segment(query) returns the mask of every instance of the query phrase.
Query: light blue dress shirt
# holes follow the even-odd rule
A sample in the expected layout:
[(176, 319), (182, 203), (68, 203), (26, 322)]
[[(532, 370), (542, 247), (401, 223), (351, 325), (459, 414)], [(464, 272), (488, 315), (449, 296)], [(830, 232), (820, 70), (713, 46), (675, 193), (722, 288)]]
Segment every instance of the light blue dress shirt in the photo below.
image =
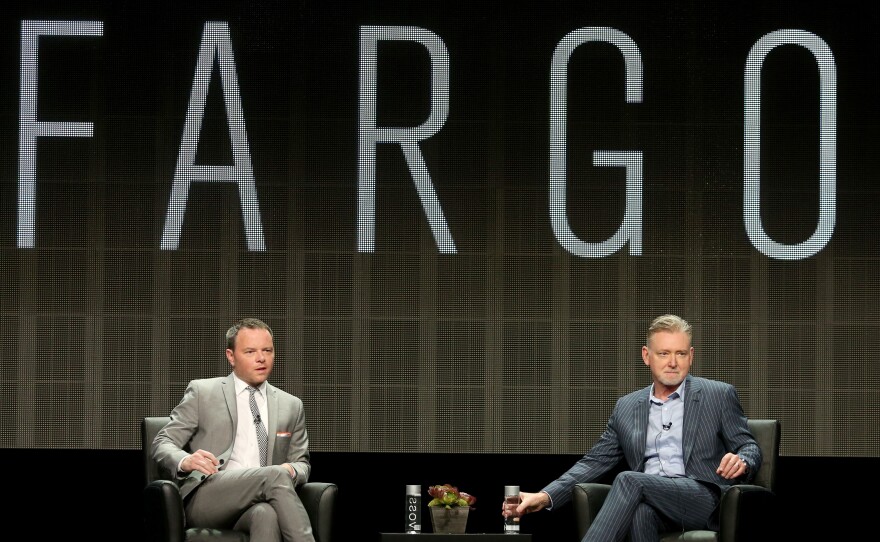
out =
[(682, 382), (677, 391), (672, 393), (665, 402), (660, 400), (653, 395), (653, 385), (650, 394), (650, 406), (645, 455), (645, 472), (668, 477), (685, 477), (685, 469), (683, 461), (683, 452), (682, 435), (683, 425), (685, 382)]

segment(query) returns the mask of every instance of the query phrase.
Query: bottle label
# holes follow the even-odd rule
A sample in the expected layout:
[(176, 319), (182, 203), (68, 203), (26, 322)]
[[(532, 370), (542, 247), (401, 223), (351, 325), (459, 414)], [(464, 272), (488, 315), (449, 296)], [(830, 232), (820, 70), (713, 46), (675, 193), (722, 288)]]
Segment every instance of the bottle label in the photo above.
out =
[(421, 497), (413, 495), (406, 495), (406, 521), (405, 532), (412, 533), (416, 533), (421, 532)]

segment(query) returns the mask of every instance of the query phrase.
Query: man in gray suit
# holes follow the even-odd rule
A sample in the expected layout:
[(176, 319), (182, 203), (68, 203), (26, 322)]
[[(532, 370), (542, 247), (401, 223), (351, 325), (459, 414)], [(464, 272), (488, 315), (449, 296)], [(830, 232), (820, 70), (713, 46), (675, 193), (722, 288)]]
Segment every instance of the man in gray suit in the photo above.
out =
[(561, 506), (570, 500), (574, 484), (597, 481), (624, 460), (628, 469), (617, 474), (605, 501), (582, 542), (615, 541), (656, 542), (661, 532), (670, 530), (717, 529), (717, 508), (722, 490), (734, 483), (750, 481), (762, 460), (762, 452), (747, 427), (747, 420), (734, 387), (725, 383), (688, 375), (694, 356), (691, 325), (675, 315), (664, 315), (654, 319), (648, 330), (641, 357), (652, 373), (652, 385), (619, 398), (598, 442), (570, 469), (538, 493), (521, 492), (522, 502), (515, 508), (502, 505), (502, 516), (518, 516), (543, 509)]
[(269, 384), (267, 380), (273, 368), (275, 353), (272, 332), (268, 325), (258, 319), (248, 318), (236, 322), (226, 333), (226, 355), (233, 373), (225, 377), (194, 380), (190, 382), (181, 401), (170, 413), (170, 421), (157, 435), (151, 446), (152, 457), (163, 468), (175, 475), (181, 490), (188, 527), (229, 528), (249, 533), (251, 541), (314, 542), (309, 518), (294, 488), (307, 482), (311, 470), (303, 405), (300, 399)]

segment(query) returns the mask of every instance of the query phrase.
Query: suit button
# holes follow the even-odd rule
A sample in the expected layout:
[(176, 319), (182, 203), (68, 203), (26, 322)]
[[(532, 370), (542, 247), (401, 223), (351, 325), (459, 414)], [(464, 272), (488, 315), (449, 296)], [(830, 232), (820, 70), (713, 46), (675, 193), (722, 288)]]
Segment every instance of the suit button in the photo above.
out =
[(221, 465), (224, 464), (225, 459), (224, 461), (224, 459), (220, 459), (219, 462)]
[(206, 478), (206, 476), (205, 475), (201, 475), (201, 480), (205, 480)]

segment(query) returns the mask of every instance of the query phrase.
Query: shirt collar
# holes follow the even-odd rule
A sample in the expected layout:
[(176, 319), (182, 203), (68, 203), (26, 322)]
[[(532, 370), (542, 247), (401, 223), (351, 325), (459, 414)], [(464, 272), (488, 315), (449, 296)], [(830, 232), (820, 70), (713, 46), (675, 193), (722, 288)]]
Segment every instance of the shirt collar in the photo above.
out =
[[(242, 380), (234, 373), (232, 373), (234, 384), (235, 394), (238, 395), (247, 390), (246, 389), (251, 386)], [(267, 384), (265, 380), (261, 385), (256, 388), (261, 394), (265, 395)]]
[[(687, 376), (679, 386), (676, 391), (671, 394), (667, 401), (676, 398), (684, 399), (686, 385), (687, 383)], [(654, 384), (652, 383), (649, 390), (649, 399), (652, 403), (659, 404), (663, 404), (663, 402), (656, 398), (654, 394)]]

